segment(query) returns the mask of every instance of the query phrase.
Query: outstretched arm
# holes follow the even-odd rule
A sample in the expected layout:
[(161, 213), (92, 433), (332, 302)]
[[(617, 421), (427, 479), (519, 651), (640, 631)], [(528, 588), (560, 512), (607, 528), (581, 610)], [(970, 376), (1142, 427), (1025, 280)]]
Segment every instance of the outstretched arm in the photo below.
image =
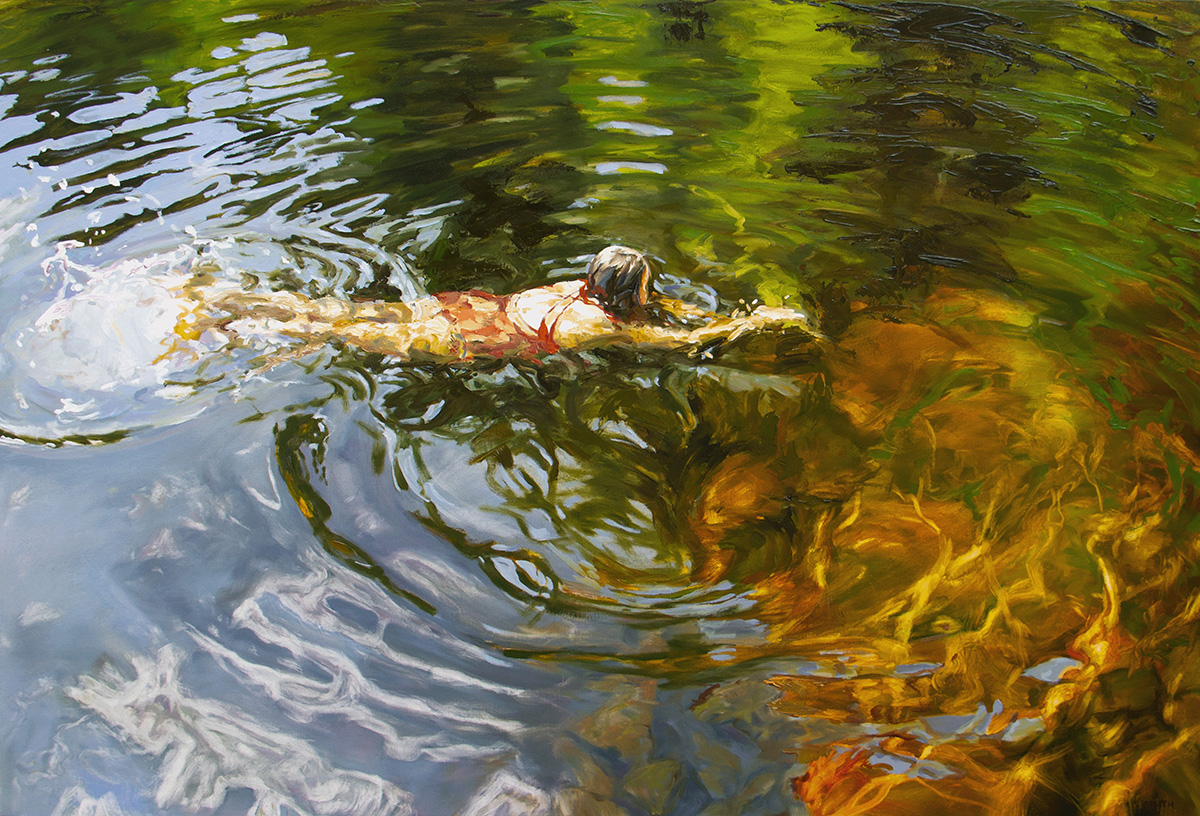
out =
[(606, 337), (598, 337), (593, 345), (623, 345), (671, 349), (698, 349), (715, 341), (730, 341), (747, 334), (768, 330), (787, 330), (804, 334), (816, 340), (825, 339), (814, 327), (807, 313), (785, 307), (772, 307), (760, 306), (748, 314), (728, 317), (711, 317), (705, 325), (693, 329), (644, 323), (623, 324), (617, 331)]

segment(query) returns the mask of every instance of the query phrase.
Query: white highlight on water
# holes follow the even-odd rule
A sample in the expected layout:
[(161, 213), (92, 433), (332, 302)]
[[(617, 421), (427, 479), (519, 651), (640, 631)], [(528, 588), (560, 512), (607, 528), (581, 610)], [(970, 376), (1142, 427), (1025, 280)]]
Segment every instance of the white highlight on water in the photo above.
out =
[(115, 794), (110, 791), (99, 797), (91, 797), (82, 786), (76, 785), (63, 792), (51, 816), (124, 816), (124, 812), (121, 808)]
[(18, 619), (18, 623), (24, 627), (31, 626), (35, 624), (53, 621), (61, 617), (62, 613), (52, 608), (44, 602), (36, 601), (30, 603), (21, 614)]
[[(300, 575), (265, 575), (231, 614), (228, 623), (245, 637), (230, 638), (186, 626), (191, 643), (168, 645), (151, 654), (130, 656), (132, 671), (106, 666), (81, 678), (65, 693), (110, 728), (121, 741), (154, 758), (158, 769), (154, 801), (159, 809), (209, 812), (220, 809), (233, 791), (249, 790), (255, 799), (248, 813), (293, 813), (316, 816), (348, 813), (386, 816), (414, 813), (412, 795), (384, 777), (339, 767), (340, 757), (318, 737), (327, 722), (375, 736), (384, 755), (402, 761), (497, 763), (510, 754), (531, 726), (496, 713), (515, 701), (530, 705), (538, 693), (492, 680), (467, 666), (492, 666), (496, 658), (489, 648), (472, 645), (440, 630), (430, 619), (401, 605), (379, 585), (312, 552), (302, 557), (308, 570)], [(184, 680), (196, 654), (204, 655), (196, 666), (215, 662), (240, 691), (263, 703), (261, 707), (197, 695)], [(520, 802), (529, 791), (520, 780), (500, 774), (467, 805), (477, 809), (488, 802)], [(451, 660), (424, 658), (384, 639), (388, 627), (420, 632), (420, 639)], [(374, 626), (342, 617), (330, 603), (335, 600), (375, 615)], [(239, 649), (241, 642), (261, 644), (266, 648)], [(98, 816), (104, 803), (89, 801)]]
[(304, 739), (258, 723), (247, 712), (229, 703), (191, 695), (180, 683), (179, 671), (185, 653), (176, 646), (165, 646), (152, 657), (133, 656), (134, 675), (130, 680), (109, 667), (97, 676), (82, 677), (78, 686), (66, 690), (69, 696), (102, 718), (142, 751), (160, 759), (159, 783), (154, 799), (159, 809), (212, 810), (220, 806), (231, 790), (249, 790), (256, 801), (250, 813), (294, 812), (319, 816), (350, 813), (400, 815), (414, 813), (410, 793), (375, 775), (333, 767)]
[(551, 816), (552, 798), (547, 792), (535, 787), (506, 768), (495, 774), (473, 797), (466, 807), (460, 811), (460, 816), (497, 816), (501, 814), (521, 814), (521, 816)]
[(629, 162), (614, 161), (610, 162), (601, 162), (595, 165), (596, 172), (601, 175), (611, 175), (626, 172), (648, 172), (658, 174), (665, 174), (667, 170), (666, 164), (651, 162)]
[(645, 101), (645, 97), (634, 95), (603, 95), (596, 98), (599, 102), (608, 103), (623, 104), (631, 107), (639, 105)]
[(649, 83), (639, 80), (622, 80), (612, 75), (603, 77), (598, 80), (599, 83), (612, 87), (632, 88), (633, 87), (646, 87)]
[(655, 136), (666, 136), (673, 135), (674, 131), (669, 128), (643, 123), (613, 120), (599, 123), (594, 127), (599, 130), (612, 130), (628, 132), (636, 135), (648, 137)]

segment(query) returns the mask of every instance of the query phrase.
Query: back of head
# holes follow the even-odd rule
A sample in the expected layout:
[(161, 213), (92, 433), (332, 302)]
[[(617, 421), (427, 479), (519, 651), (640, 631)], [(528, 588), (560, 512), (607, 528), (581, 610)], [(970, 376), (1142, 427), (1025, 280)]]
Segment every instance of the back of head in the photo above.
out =
[(617, 317), (626, 318), (636, 317), (642, 313), (649, 300), (652, 272), (649, 264), (642, 254), (623, 246), (610, 246), (597, 253), (589, 264), (587, 274), (587, 293), (594, 298), (609, 312)]

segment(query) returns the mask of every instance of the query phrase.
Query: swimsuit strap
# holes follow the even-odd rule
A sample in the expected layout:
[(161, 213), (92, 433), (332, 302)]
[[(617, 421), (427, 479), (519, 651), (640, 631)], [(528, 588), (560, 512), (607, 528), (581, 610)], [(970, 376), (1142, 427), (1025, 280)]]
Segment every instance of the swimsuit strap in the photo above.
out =
[(554, 338), (554, 334), (560, 321), (570, 307), (577, 302), (581, 302), (591, 305), (597, 305), (590, 298), (586, 286), (582, 286), (579, 292), (566, 298), (564, 304), (554, 307), (559, 310), (557, 315), (548, 327), (546, 323), (548, 316), (543, 318), (538, 328), (538, 339), (549, 346), (552, 353), (558, 351), (561, 347)]

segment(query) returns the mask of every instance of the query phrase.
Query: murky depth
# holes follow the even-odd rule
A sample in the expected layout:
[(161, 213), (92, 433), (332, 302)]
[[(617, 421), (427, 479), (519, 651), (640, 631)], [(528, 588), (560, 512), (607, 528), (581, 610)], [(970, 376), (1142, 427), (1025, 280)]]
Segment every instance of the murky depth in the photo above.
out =
[[(546, 2), (9, 4), (0, 14), (0, 549), (7, 569), (0, 626), (0, 812), (16, 814), (254, 814), (1189, 813), (1199, 808), (1200, 413), (1196, 281), (1200, 82), (1193, 59), (1200, 12), (1184, 3), (713, 3)], [(825, 342), (774, 332), (689, 355), (613, 350), (460, 366), (417, 365), (341, 348), (180, 337), (178, 286), (199, 270), (222, 286), (390, 301), (473, 287), (500, 294), (581, 276), (589, 256), (610, 242), (637, 247), (657, 260), (660, 289), (721, 312), (782, 303), (818, 314)]]

